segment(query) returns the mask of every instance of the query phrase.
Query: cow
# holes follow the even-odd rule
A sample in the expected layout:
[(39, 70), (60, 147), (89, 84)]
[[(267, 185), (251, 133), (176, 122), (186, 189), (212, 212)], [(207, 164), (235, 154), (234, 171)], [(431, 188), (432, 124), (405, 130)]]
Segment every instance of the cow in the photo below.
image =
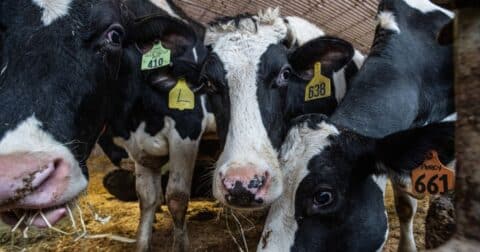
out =
[(404, 0), (400, 1), (384, 0), (379, 3), (378, 20), (374, 41), (369, 54), (362, 67), (352, 80), (346, 95), (333, 114), (328, 118), (318, 115), (311, 115), (295, 120), (281, 151), (282, 169), (285, 173), (284, 186), (285, 190), (279, 200), (272, 205), (258, 250), (273, 251), (291, 250), (302, 251), (308, 248), (320, 251), (367, 251), (380, 250), (387, 237), (387, 217), (384, 211), (383, 196), (387, 175), (393, 182), (396, 209), (400, 222), (400, 234), (399, 251), (416, 251), (413, 235), (413, 219), (416, 209), (416, 202), (404, 188), (409, 188), (411, 182), (409, 178), (410, 171), (421, 163), (429, 150), (436, 150), (445, 165), (453, 158), (453, 123), (436, 123), (454, 112), (452, 50), (451, 45), (440, 45), (436, 39), (438, 33), (453, 17), (452, 13), (425, 0), (419, 1)]
[[(126, 3), (110, 0), (29, 0), (0, 2), (0, 26), (2, 30), (1, 55), (2, 69), (0, 76), (0, 104), (3, 111), (0, 115), (0, 206), (1, 218), (13, 225), (22, 220), (22, 215), (26, 213), (28, 222), (41, 228), (55, 223), (65, 215), (69, 204), (86, 188), (88, 181), (86, 160), (101, 132), (108, 126), (116, 136), (128, 138), (131, 129), (142, 125), (145, 135), (156, 127), (164, 124), (137, 123), (142, 115), (135, 115), (139, 106), (160, 103), (165, 100), (145, 99), (147, 93), (159, 92), (170, 86), (172, 74), (182, 74), (182, 69), (196, 66), (188, 60), (200, 58), (203, 52), (191, 50), (198, 47), (190, 44), (192, 38), (201, 45), (201, 40), (196, 39), (196, 32), (184, 22), (161, 15), (152, 15), (137, 19)], [(169, 38), (163, 44), (172, 51), (172, 63), (166, 70), (166, 76), (156, 71), (140, 72), (141, 50), (163, 38)], [(178, 140), (202, 133), (192, 127), (191, 131), (183, 131)], [(196, 111), (202, 111), (201, 101), (198, 97)], [(146, 83), (144, 74), (154, 79)], [(187, 74), (185, 80), (198, 79)], [(166, 120), (167, 127), (174, 127), (171, 121)], [(155, 145), (159, 142), (147, 142)], [(144, 202), (146, 208), (150, 202)]]
[[(282, 170), (285, 177), (283, 195), (271, 206), (257, 251), (381, 251), (388, 236), (388, 221), (383, 199), (387, 173), (404, 181), (409, 178), (411, 170), (421, 165), (430, 150), (437, 152), (442, 163), (447, 164), (453, 160), (454, 122), (433, 123), (423, 127), (397, 132), (382, 138), (368, 137), (341, 126), (336, 125), (325, 116), (320, 114), (308, 114), (295, 119), (281, 151)], [(413, 240), (413, 233), (405, 233), (405, 225), (413, 225), (405, 220), (403, 215), (399, 212), (401, 232), (399, 251), (416, 251), (415, 245), (407, 247), (403, 243), (406, 235)]]
[[(238, 208), (259, 208), (267, 206), (280, 196), (282, 189), (282, 178), (278, 161), (278, 150), (285, 135), (288, 120), (301, 114), (315, 112), (331, 114), (347, 90), (347, 83), (361, 65), (364, 57), (346, 41), (326, 35), (323, 31), (311, 23), (299, 17), (281, 17), (278, 9), (269, 9), (254, 16), (245, 14), (234, 17), (220, 18), (208, 26), (205, 42), (212, 49), (205, 61), (201, 76), (217, 122), (217, 131), (223, 150), (216, 164), (213, 182), (213, 193), (216, 199), (228, 206)], [(321, 73), (331, 80), (331, 94), (323, 98), (305, 102), (305, 89), (313, 75), (315, 62), (321, 62)]]
[[(125, 3), (138, 22), (157, 20), (148, 28), (153, 32), (144, 36), (143, 31), (137, 32), (134, 24), (130, 34), (135, 45), (128, 49), (128, 57), (137, 67), (132, 78), (120, 77), (125, 81), (141, 82), (137, 85), (143, 86), (139, 98), (130, 99), (130, 91), (126, 89), (123, 113), (113, 118), (109, 125), (110, 135), (114, 144), (124, 148), (135, 163), (135, 186), (139, 200), (141, 217), (137, 231), (137, 251), (145, 251), (150, 249), (153, 223), (158, 204), (164, 201), (161, 182), (163, 164), (169, 163), (169, 177), (166, 188), (165, 200), (173, 219), (174, 226), (173, 231), (174, 239), (173, 250), (184, 251), (188, 249), (188, 237), (185, 218), (190, 196), (193, 172), (201, 138), (204, 133), (215, 130), (215, 122), (208, 108), (206, 97), (198, 94), (199, 87), (198, 82), (202, 63), (207, 54), (207, 50), (203, 43), (205, 31), (203, 26), (190, 18), (170, 0), (164, 1), (153, 0), (143, 1), (130, 0)], [(158, 41), (165, 48), (171, 51), (171, 60), (173, 64), (150, 70), (141, 70), (142, 58)], [(193, 94), (194, 106), (185, 110), (170, 107), (171, 93), (183, 81)], [(110, 176), (107, 185), (114, 185), (117, 180)]]
[[(2, 32), (0, 88), (0, 167), (0, 211), (3, 219), (14, 225), (24, 213), (32, 213), (29, 217), (31, 224), (41, 227), (48, 226), (40, 215), (53, 224), (65, 215), (67, 205), (76, 198), (87, 187), (88, 173), (85, 162), (107, 119), (108, 111), (112, 109), (109, 100), (109, 93), (119, 87), (114, 86), (116, 75), (122, 61), (125, 34), (128, 26), (128, 14), (121, 5), (113, 1), (84, 1), (62, 0), (52, 1), (34, 0), (2, 1), (0, 5), (0, 25)], [(40, 210), (40, 214), (34, 214)]]

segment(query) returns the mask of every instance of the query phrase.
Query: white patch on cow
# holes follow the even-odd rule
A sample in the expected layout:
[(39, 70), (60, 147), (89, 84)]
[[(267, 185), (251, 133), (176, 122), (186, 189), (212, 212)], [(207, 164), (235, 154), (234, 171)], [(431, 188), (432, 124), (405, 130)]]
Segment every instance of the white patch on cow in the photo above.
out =
[(361, 68), (364, 62), (366, 57), (362, 53), (357, 50), (355, 50), (354, 53), (353, 59), (352, 59), (355, 64), (359, 70)]
[(43, 12), (42, 15), (41, 19), (44, 25), (47, 26), (57, 19), (68, 14), (70, 6), (72, 0), (32, 0), (34, 4), (41, 8)]
[(455, 113), (457, 112), (453, 113), (448, 116), (441, 121), (442, 122), (453, 122), (457, 121), (457, 113)]
[(78, 163), (69, 149), (63, 144), (55, 140), (51, 134), (42, 130), (42, 123), (33, 115), (32, 115), (18, 125), (15, 129), (7, 131), (0, 143), (0, 155), (5, 155), (15, 153), (45, 153), (56, 158), (61, 158), (65, 163), (70, 164), (70, 170), (68, 174), (69, 184), (64, 192), (60, 196), (56, 201), (64, 203), (74, 198), (82, 191), (86, 188), (88, 182), (82, 172)]
[(125, 148), (133, 160), (137, 160), (146, 154), (154, 156), (164, 156), (168, 155), (169, 151), (169, 147), (168, 142), (166, 135), (169, 129), (171, 128), (170, 121), (165, 116), (164, 123), (164, 128), (159, 132), (152, 136), (145, 131), (146, 123), (142, 122), (135, 131), (136, 132), (131, 132), (129, 139), (125, 139), (118, 137), (114, 138), (114, 143), (121, 146)]
[(449, 17), (452, 18), (454, 17), (454, 13), (446, 9), (440, 7), (432, 3), (428, 0), (402, 0), (411, 7), (416, 9), (423, 13), (426, 13), (434, 11), (440, 11), (442, 12)]
[(284, 191), (279, 199), (273, 203), (268, 215), (263, 233), (256, 251), (282, 251), (289, 250), (294, 243), (295, 233), (298, 227), (295, 217), (295, 195), (299, 185), (304, 178), (308, 175), (309, 171), (307, 166), (309, 161), (316, 155), (320, 154), (330, 143), (329, 136), (340, 134), (337, 128), (333, 125), (322, 122), (318, 124), (318, 130), (310, 129), (306, 123), (303, 123), (294, 127), (290, 130), (282, 147), (280, 156), (281, 168), (284, 175)]
[(206, 107), (206, 97), (207, 96), (203, 95), (199, 98), (201, 99), (201, 104), (204, 117), (205, 124), (202, 128), (206, 129), (205, 130), (205, 133), (214, 133), (217, 131), (216, 127), (216, 123), (214, 114), (209, 112), (208, 111)]
[(171, 16), (181, 19), (174, 11), (171, 7), (166, 0), (150, 0), (151, 4), (152, 3), (169, 14)]
[(345, 67), (338, 71), (333, 73), (333, 80), (335, 88), (335, 97), (338, 103), (342, 100), (346, 93), (347, 87), (347, 82), (345, 76)]
[(2, 76), (6, 71), (8, 67), (8, 61), (2, 68), (0, 71), (0, 76)]
[(208, 41), (215, 42), (212, 49), (219, 57), (224, 65), (228, 82), (231, 114), (225, 146), (216, 165), (217, 169), (214, 175), (214, 181), (213, 192), (215, 197), (223, 202), (225, 200), (220, 190), (222, 188), (219, 173), (225, 174), (232, 164), (241, 165), (253, 164), (257, 169), (257, 173), (268, 171), (273, 181), (277, 181), (272, 184), (264, 201), (269, 202), (273, 196), (277, 197), (281, 191), (279, 177), (280, 173), (276, 150), (272, 146), (262, 120), (257, 94), (257, 75), (260, 58), (270, 45), (279, 43), (286, 35), (287, 29), (277, 10), (269, 10), (255, 17), (256, 21), (249, 19), (242, 20), (237, 28), (232, 24), (228, 24), (210, 27), (206, 36)]
[(196, 48), (194, 47), (192, 50), (192, 52), (194, 57), (195, 63), (198, 63), (198, 56)]
[[(338, 103), (342, 100), (346, 93), (347, 89), (347, 85), (348, 85), (345, 74), (345, 70), (348, 66), (348, 64), (342, 68), (338, 71), (333, 73), (333, 77), (335, 89), (335, 97)], [(357, 50), (355, 50), (354, 53), (352, 60), (358, 69), (362, 66), (365, 59), (364, 55), (362, 54)]]
[(379, 13), (377, 17), (380, 27), (381, 27), (388, 30), (395, 31), (396, 33), (400, 33), (400, 29), (396, 21), (395, 22), (395, 17), (393, 13), (389, 11), (383, 11)]
[(311, 40), (325, 35), (325, 32), (315, 25), (304, 19), (299, 17), (293, 16), (286, 17), (289, 34), (288, 34), (292, 44), (296, 43), (300, 46)]

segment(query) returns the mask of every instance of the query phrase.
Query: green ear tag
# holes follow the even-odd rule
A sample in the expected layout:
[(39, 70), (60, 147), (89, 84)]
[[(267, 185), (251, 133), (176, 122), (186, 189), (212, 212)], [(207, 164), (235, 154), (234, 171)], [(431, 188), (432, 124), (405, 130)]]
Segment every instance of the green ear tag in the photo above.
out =
[(173, 87), (169, 93), (168, 107), (171, 109), (186, 110), (184, 109), (191, 110), (194, 108), (195, 104), (195, 99), (193, 91), (190, 89), (186, 83), (185, 79), (181, 79), (180, 78), (174, 88)]
[(161, 44), (161, 42), (157, 42), (159, 43), (153, 45), (152, 49), (144, 54), (143, 53), (142, 59), (141, 70), (149, 70), (159, 68), (170, 64), (171, 51), (168, 49), (164, 48)]
[(316, 62), (314, 66), (314, 76), (312, 79), (308, 84), (305, 89), (305, 96), (304, 100), (309, 101), (332, 96), (331, 95), (331, 83), (330, 79), (325, 76), (324, 77), (321, 73), (321, 64), (320, 62)]

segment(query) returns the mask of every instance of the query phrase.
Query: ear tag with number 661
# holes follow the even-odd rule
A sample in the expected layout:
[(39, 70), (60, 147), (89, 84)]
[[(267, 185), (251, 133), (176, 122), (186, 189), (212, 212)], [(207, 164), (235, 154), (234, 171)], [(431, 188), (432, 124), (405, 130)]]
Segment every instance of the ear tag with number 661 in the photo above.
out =
[(316, 62), (314, 66), (314, 75), (312, 79), (307, 85), (305, 89), (305, 96), (304, 100), (309, 101), (332, 96), (331, 95), (331, 80), (327, 77), (322, 75), (321, 72), (321, 64), (320, 62)]
[(185, 80), (186, 79), (180, 78), (174, 88), (173, 87), (169, 93), (168, 106), (170, 109), (187, 110), (191, 110), (194, 108), (195, 104), (195, 99), (193, 91), (189, 88)]
[(169, 65), (171, 60), (171, 50), (167, 49), (162, 46), (161, 42), (157, 42), (159, 43), (154, 44), (152, 48), (142, 56), (141, 69), (142, 70), (150, 70), (163, 67), (164, 66)]
[(432, 195), (439, 194), (443, 194), (455, 189), (455, 172), (444, 165), (441, 162), (436, 151), (430, 151), (425, 161), (418, 167), (413, 170), (411, 174), (412, 187), (413, 195), (418, 196), (415, 198), (421, 198), (422, 195), (428, 194)]

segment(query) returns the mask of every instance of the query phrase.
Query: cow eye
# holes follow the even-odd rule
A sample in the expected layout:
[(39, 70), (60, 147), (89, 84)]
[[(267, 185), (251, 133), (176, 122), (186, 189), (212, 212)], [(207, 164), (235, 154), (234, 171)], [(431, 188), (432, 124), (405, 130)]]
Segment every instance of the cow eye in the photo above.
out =
[(276, 79), (275, 80), (274, 87), (284, 87), (288, 85), (288, 81), (289, 81), (292, 74), (292, 70), (290, 66), (289, 65), (285, 65), (287, 66), (282, 67)]
[(320, 208), (325, 207), (331, 205), (334, 200), (334, 198), (333, 194), (331, 190), (325, 190), (323, 189), (316, 192), (313, 198), (313, 203), (316, 208)]
[(123, 28), (119, 25), (112, 25), (109, 29), (107, 33), (107, 39), (110, 44), (116, 46), (121, 46), (122, 43), (124, 38), (124, 32)]

